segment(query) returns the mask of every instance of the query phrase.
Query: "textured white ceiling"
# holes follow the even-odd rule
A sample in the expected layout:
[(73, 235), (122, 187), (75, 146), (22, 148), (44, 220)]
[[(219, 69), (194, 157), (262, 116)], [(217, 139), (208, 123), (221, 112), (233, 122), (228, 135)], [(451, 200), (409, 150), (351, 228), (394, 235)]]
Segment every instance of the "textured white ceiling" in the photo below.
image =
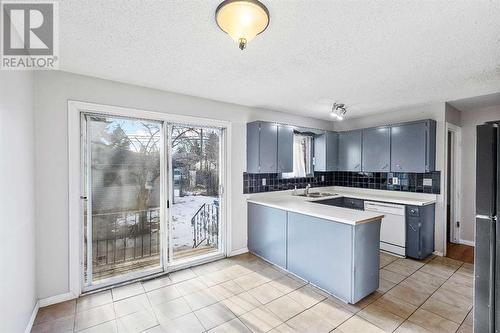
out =
[(65, 0), (60, 2), (60, 64), (62, 70), (249, 106), (270, 108), (312, 117), (330, 119), (328, 113), (334, 100), (350, 106), (349, 117), (356, 117), (402, 106), (452, 100), (493, 93), (500, 91), (500, 1), (471, 0), (467, 1), (400, 1), (262, 0), (270, 10), (271, 20), (268, 29), (249, 44), (245, 51), (240, 51), (235, 43), (217, 27), (213, 15), (220, 0), (159, 0), (155, 1), (135, 0)]
[(496, 93), (494, 94), (484, 95), (452, 101), (449, 102), (452, 106), (459, 110), (464, 111), (468, 111), (481, 109), (494, 106), (500, 106), (500, 93)]

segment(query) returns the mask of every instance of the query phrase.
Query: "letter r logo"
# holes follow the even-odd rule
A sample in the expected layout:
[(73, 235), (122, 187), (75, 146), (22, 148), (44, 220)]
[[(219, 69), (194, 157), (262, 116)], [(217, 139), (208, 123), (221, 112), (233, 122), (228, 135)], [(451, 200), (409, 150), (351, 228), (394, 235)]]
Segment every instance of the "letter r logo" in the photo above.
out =
[(54, 41), (54, 3), (21, 3), (2, 3), (3, 39), (3, 55), (30, 55), (34, 56), (39, 55), (53, 55)]

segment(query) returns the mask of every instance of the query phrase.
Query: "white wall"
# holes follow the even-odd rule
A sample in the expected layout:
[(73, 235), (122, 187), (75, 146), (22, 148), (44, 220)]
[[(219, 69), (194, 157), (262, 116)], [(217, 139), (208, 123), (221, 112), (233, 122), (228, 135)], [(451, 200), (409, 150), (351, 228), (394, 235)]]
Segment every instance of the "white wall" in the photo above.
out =
[(445, 118), (446, 122), (450, 123), (457, 126), (461, 126), (461, 112), (450, 104), (446, 103), (446, 109)]
[(0, 184), (0, 210), (2, 214), (0, 221), (0, 227), (2, 238), (0, 245), (0, 332), (23, 332), (27, 326), (36, 303), (35, 260), (35, 218), (34, 173), (34, 124), (33, 101), (33, 74), (29, 72), (15, 72), (3, 71), (0, 75)]
[(68, 150), (67, 101), (68, 99), (169, 113), (232, 121), (232, 168), (229, 180), (232, 192), (232, 244), (231, 249), (235, 251), (246, 247), (247, 237), (246, 214), (246, 205), (243, 193), (242, 174), (246, 167), (246, 122), (253, 120), (267, 120), (317, 128), (331, 129), (332, 123), (268, 110), (251, 108), (130, 85), (110, 81), (61, 72), (46, 71), (35, 73), (35, 119), (36, 157), (37, 237), (37, 267), (38, 297), (45, 298), (69, 292), (68, 249)]
[(474, 242), (475, 207), (476, 169), (476, 126), (488, 121), (500, 120), (500, 105), (496, 106), (461, 112), (462, 142), (462, 183), (461, 218), (460, 239)]
[(435, 251), (443, 253), (445, 248), (445, 215), (443, 198), (444, 184), (444, 179), (443, 172), (445, 165), (445, 103), (436, 103), (434, 104), (421, 105), (395, 110), (391, 110), (385, 113), (379, 113), (375, 115), (359, 118), (349, 119), (339, 122), (334, 122), (334, 129), (339, 131), (364, 128), (398, 123), (416, 120), (429, 119), (436, 120), (437, 124), (436, 133), (436, 170), (441, 171), (441, 194), (437, 196), (435, 227)]

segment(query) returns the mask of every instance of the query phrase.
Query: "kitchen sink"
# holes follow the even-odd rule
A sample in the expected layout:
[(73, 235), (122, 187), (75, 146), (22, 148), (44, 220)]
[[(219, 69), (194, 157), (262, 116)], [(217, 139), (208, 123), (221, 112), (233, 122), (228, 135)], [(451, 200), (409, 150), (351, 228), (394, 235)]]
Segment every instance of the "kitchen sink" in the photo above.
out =
[(297, 196), (315, 198), (328, 197), (337, 195), (336, 193), (320, 192), (310, 192), (310, 193), (306, 195), (305, 193), (297, 194), (295, 195)]

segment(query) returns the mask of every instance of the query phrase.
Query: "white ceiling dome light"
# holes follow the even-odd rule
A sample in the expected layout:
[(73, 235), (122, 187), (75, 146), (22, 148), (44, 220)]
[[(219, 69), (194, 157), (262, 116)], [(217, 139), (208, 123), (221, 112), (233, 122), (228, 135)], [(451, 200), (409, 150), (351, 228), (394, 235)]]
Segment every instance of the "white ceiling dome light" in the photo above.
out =
[(269, 24), (269, 11), (262, 3), (257, 0), (225, 0), (216, 8), (216, 21), (221, 30), (225, 32), (234, 40), (238, 43), (241, 50), (244, 50), (249, 42), (266, 29)]

